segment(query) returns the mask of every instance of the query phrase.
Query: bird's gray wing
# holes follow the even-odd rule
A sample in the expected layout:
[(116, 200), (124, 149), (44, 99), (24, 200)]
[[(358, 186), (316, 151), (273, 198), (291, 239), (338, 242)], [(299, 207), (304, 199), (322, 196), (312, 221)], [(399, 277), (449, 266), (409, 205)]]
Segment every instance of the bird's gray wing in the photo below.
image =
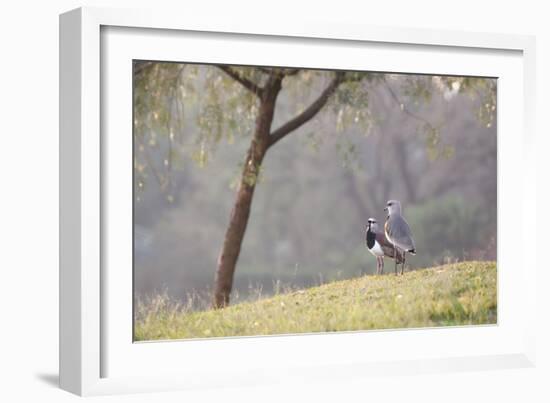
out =
[(403, 261), (403, 255), (402, 251), (395, 249), (392, 243), (388, 240), (383, 232), (376, 232), (376, 240), (381, 247), (386, 257), (394, 258), (397, 251), (397, 262), (400, 263)]
[(408, 224), (402, 216), (399, 215), (394, 217), (390, 217), (386, 223), (385, 228), (386, 233), (392, 242), (397, 245), (401, 249), (407, 251), (415, 249), (414, 241), (412, 237), (412, 233)]

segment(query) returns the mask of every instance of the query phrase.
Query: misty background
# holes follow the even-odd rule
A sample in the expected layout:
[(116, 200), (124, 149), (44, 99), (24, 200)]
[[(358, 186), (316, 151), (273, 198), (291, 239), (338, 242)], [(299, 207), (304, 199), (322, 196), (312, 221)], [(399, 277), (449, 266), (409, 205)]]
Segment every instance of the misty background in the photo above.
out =
[[(330, 104), (313, 120), (280, 142), (265, 158), (235, 275), (233, 301), (271, 294), (275, 291), (307, 287), (330, 281), (375, 273), (376, 261), (365, 247), (365, 226), (369, 217), (375, 217), (383, 226), (385, 202), (389, 199), (399, 199), (414, 236), (418, 254), (408, 258), (408, 268), (413, 269), (459, 260), (496, 260), (497, 207), (497, 137), (496, 120), (483, 114), (488, 108), (496, 113), (496, 80), (482, 79), (494, 85), (493, 103), (487, 103), (486, 92), (460, 91), (458, 85), (443, 86), (439, 77), (384, 74), (382, 79), (368, 82), (360, 124), (353, 124), (360, 118), (332, 111)], [(203, 295), (205, 302), (213, 285), (217, 259), (223, 240), (235, 194), (235, 183), (239, 176), (254, 122), (253, 115), (243, 109), (233, 130), (210, 144), (194, 134), (203, 131), (207, 97), (223, 96), (223, 87), (214, 91), (207, 66), (194, 66), (194, 74), (180, 78), (192, 82), (195, 95), (171, 111), (181, 117), (178, 131), (162, 135), (154, 130), (134, 131), (134, 293), (138, 299), (164, 292), (185, 304), (190, 295)], [(275, 123), (286, 121), (321, 88), (321, 84), (310, 83), (306, 91), (298, 86), (285, 88), (277, 100)], [(393, 273), (393, 260), (385, 259), (385, 273)], [(146, 113), (136, 108), (134, 113), (137, 119)], [(155, 91), (154, 82), (142, 91)], [(414, 82), (422, 82), (423, 87), (416, 88)], [(185, 113), (177, 113), (179, 107), (185, 107)]]

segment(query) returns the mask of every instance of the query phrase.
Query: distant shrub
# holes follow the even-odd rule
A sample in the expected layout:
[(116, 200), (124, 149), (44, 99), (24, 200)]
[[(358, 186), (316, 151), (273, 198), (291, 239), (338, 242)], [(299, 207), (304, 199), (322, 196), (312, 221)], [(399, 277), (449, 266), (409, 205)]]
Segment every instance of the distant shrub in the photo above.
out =
[(463, 196), (451, 195), (430, 201), (421, 205), (407, 208), (404, 213), (413, 231), (414, 237), (419, 254), (415, 261), (419, 264), (426, 264), (440, 263), (468, 258), (474, 255), (479, 258), (490, 258), (478, 252), (489, 249), (494, 242), (496, 235), (496, 211), (489, 211), (473, 204)]

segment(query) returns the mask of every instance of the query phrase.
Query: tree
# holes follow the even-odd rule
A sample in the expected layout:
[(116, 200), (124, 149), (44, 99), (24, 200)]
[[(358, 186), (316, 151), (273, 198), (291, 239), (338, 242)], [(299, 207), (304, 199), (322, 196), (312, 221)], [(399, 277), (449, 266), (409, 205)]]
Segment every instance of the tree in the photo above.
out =
[(339, 85), (346, 79), (344, 73), (337, 72), (318, 97), (302, 112), (275, 130), (271, 130), (277, 98), (282, 86), (282, 82), (285, 78), (299, 73), (299, 69), (274, 69), (267, 73), (268, 77), (264, 85), (260, 86), (245, 78), (228, 66), (219, 66), (225, 73), (240, 83), (259, 98), (260, 105), (256, 120), (255, 128), (246, 157), (229, 223), (218, 260), (218, 266), (216, 272), (214, 295), (214, 307), (222, 307), (228, 305), (236, 266), (250, 213), (256, 183), (261, 167), (264, 158), (269, 149), (286, 136), (313, 118), (323, 107)]
[[(382, 81), (383, 75), (363, 72), (332, 72), (285, 68), (240, 67), (220, 65), (199, 71), (191, 65), (183, 65), (172, 63), (136, 62), (134, 66), (134, 136), (138, 139), (137, 144), (143, 148), (146, 131), (154, 138), (157, 132), (167, 132), (169, 138), (165, 166), (170, 167), (176, 155), (173, 151), (173, 144), (184, 130), (182, 119), (185, 109), (193, 102), (182, 102), (195, 97), (207, 98), (199, 124), (202, 130), (194, 146), (198, 147), (192, 156), (199, 165), (207, 163), (209, 147), (215, 147), (225, 133), (242, 131), (251, 133), (248, 147), (237, 183), (235, 198), (217, 263), (214, 288), (213, 307), (225, 307), (229, 302), (236, 267), (247, 226), (256, 186), (261, 177), (263, 160), (271, 148), (281, 140), (310, 121), (333, 99), (332, 111), (336, 113), (337, 126), (368, 117), (368, 91), (364, 83)], [(293, 85), (298, 86), (302, 84), (318, 92), (285, 122), (273, 128), (278, 99), (283, 89)], [(169, 176), (160, 174), (144, 152), (142, 157), (137, 157), (135, 163), (149, 165), (162, 192), (168, 188)], [(412, 96), (420, 98), (431, 91), (425, 79), (411, 80)], [(197, 82), (202, 82), (206, 92), (196, 90), (191, 80), (181, 79), (186, 73)], [(426, 125), (431, 134), (431, 146), (437, 146), (437, 131)], [(457, 79), (442, 80), (442, 87), (452, 87)], [(247, 121), (254, 121), (251, 128), (246, 127)]]

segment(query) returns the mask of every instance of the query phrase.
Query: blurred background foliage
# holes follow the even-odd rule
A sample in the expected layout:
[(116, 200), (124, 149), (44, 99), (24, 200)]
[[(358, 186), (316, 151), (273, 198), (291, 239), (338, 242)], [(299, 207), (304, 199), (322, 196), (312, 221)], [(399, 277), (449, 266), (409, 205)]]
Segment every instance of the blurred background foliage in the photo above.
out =
[[(280, 142), (268, 154), (257, 178), (258, 184), (235, 278), (234, 302), (261, 293), (266, 296), (285, 287), (301, 288), (340, 278), (349, 278), (375, 271), (375, 260), (364, 247), (364, 228), (369, 216), (384, 222), (383, 204), (390, 198), (401, 200), (420, 252), (408, 262), (412, 269), (444, 262), (469, 259), (496, 260), (497, 180), (496, 79), (486, 78), (347, 72), (345, 81), (316, 118)], [(242, 165), (254, 126), (258, 106), (256, 97), (215, 66), (144, 61), (134, 63), (134, 248), (135, 298), (164, 293), (187, 304), (189, 296), (208, 295), (213, 282), (217, 256), (221, 247)], [(283, 89), (277, 101), (273, 129), (302, 111), (328, 83), (334, 73), (320, 70), (303, 70), (284, 79)], [(239, 74), (260, 85), (274, 69), (258, 67), (238, 67)], [(394, 266), (386, 259), (386, 273)]]

